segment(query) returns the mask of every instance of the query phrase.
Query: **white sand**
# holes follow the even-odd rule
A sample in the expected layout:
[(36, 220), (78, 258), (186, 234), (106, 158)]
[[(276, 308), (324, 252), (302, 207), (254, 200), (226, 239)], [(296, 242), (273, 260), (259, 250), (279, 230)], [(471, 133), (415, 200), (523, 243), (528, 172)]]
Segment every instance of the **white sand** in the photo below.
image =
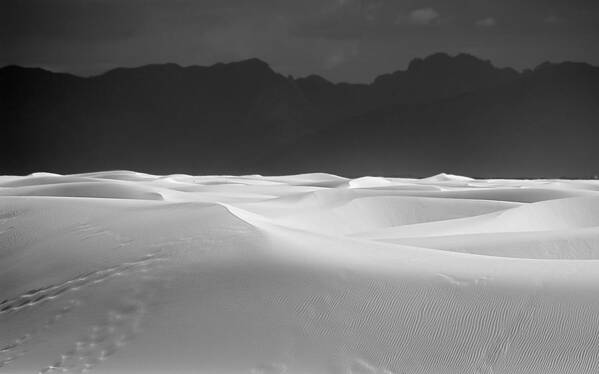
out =
[(350, 180), (325, 174), (272, 177), (250, 176), (159, 176), (123, 171), (67, 175), (39, 173), (26, 177), (0, 176), (0, 301), (0, 373), (79, 373), (87, 370), (106, 373), (599, 373), (599, 182), (555, 180), (479, 180), (444, 174), (421, 180), (371, 177)]

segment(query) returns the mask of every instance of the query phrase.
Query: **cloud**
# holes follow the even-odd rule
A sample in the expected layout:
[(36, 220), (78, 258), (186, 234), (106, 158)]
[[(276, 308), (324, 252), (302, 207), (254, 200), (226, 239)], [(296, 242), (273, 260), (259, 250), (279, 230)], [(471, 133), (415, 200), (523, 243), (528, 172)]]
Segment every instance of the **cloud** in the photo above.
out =
[(555, 24), (563, 22), (563, 19), (559, 17), (554, 15), (551, 15), (546, 17), (542, 20), (546, 23), (553, 24)]
[(491, 17), (486, 17), (488, 18), (481, 19), (476, 21), (475, 24), (480, 27), (493, 27), (497, 25), (495, 18)]
[(358, 38), (363, 35), (365, 23), (365, 19), (362, 14), (362, 2), (355, 0), (335, 0), (332, 4), (330, 3), (312, 14), (309, 12), (301, 17), (296, 18), (289, 26), (290, 34), (296, 36), (307, 38), (323, 38), (337, 40), (350, 40)]
[[(430, 54), (441, 50), (456, 53), (475, 47), (482, 56), (494, 59), (497, 63), (524, 68), (547, 59), (580, 60), (599, 64), (597, 21), (599, 14), (599, 0), (529, 0), (463, 0), (458, 3), (436, 0), (209, 0), (0, 0), (0, 66), (10, 64), (53, 67), (57, 70), (86, 74), (97, 73), (116, 66), (132, 66), (161, 62), (176, 62), (183, 65), (204, 65), (250, 57), (258, 57), (267, 61), (283, 73), (297, 75), (322, 74), (335, 80), (369, 82), (373, 74), (391, 71), (407, 66), (412, 58)], [(477, 20), (483, 21), (493, 16), (496, 26), (490, 27), (476, 26)], [(351, 43), (357, 43), (360, 49), (355, 53)]]
[(384, 0), (363, 0), (362, 5), (362, 10), (363, 16), (368, 22), (372, 22), (376, 21), (379, 16), (382, 9), (385, 4)]
[(132, 37), (144, 24), (144, 15), (130, 3), (119, 3), (98, 1), (85, 3), (68, 0), (45, 1), (41, 0), (4, 0), (0, 7), (0, 40), (10, 40), (21, 43), (25, 40), (35, 39), (40, 40), (57, 39), (80, 42), (116, 41)]
[(337, 47), (332, 50), (325, 56), (323, 64), (325, 69), (332, 69), (340, 65), (357, 56), (359, 52), (358, 45), (355, 43), (347, 43)]
[(429, 7), (430, 8), (425, 8), (413, 10), (409, 15), (409, 19), (411, 23), (423, 25), (429, 24), (435, 20), (439, 18), (440, 14), (434, 9)]

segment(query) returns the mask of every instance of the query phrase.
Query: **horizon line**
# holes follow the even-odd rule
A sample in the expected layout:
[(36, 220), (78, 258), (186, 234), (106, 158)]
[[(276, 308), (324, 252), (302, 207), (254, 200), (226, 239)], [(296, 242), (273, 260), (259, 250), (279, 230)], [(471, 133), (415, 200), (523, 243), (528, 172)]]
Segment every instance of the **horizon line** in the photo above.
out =
[(255, 60), (265, 64), (276, 74), (295, 79), (303, 79), (314, 76), (319, 77), (334, 84), (373, 84), (379, 77), (400, 72), (407, 72), (410, 66), (414, 61), (427, 59), (437, 55), (443, 55), (453, 59), (463, 56), (471, 57), (483, 62), (488, 63), (493, 67), (500, 70), (510, 69), (520, 74), (530, 71), (534, 71), (544, 65), (578, 64), (585, 65), (595, 68), (599, 68), (599, 66), (585, 61), (576, 61), (572, 60), (554, 61), (546, 60), (533, 67), (518, 69), (510, 66), (500, 67), (494, 64), (492, 60), (482, 58), (471, 53), (463, 52), (452, 54), (441, 51), (429, 54), (424, 57), (415, 57), (410, 60), (407, 67), (376, 75), (370, 81), (366, 82), (337, 81), (331, 80), (321, 74), (311, 73), (306, 75), (298, 76), (278, 72), (270, 63), (258, 57), (251, 57), (237, 60), (221, 61), (206, 65), (195, 64), (185, 65), (175, 62), (152, 62), (140, 65), (122, 66), (117, 66), (109, 69), (102, 72), (88, 75), (75, 73), (66, 71), (58, 71), (47, 67), (30, 65), (10, 64), (0, 66), (0, 70), (13, 67), (25, 69), (41, 70), (55, 74), (62, 74), (71, 76), (82, 79), (86, 79), (100, 77), (116, 70), (129, 70), (138, 69), (146, 67), (173, 65), (179, 68), (185, 69), (190, 68), (209, 68), (221, 65), (227, 65), (246, 62)]

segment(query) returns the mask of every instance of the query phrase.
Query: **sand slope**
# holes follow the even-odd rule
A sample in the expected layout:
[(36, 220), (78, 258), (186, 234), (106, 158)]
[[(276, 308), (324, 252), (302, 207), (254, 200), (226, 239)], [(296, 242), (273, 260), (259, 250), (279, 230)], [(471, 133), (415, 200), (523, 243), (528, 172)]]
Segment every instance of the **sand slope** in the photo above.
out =
[(98, 373), (449, 373), (598, 373), (599, 366), (599, 182), (556, 180), (480, 180), (444, 174), (424, 179), (368, 177), (351, 180), (327, 174), (283, 176), (156, 176), (124, 170), (73, 175), (38, 173), (26, 177), (0, 176), (0, 372), (82, 373), (91, 370)]

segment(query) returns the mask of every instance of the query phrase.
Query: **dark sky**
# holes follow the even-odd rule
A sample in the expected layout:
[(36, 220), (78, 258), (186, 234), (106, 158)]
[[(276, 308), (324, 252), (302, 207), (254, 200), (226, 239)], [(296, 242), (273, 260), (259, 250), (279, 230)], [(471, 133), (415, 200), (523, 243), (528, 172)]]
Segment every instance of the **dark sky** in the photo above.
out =
[(150, 63), (175, 62), (184, 65), (206, 65), (254, 57), (263, 59), (279, 72), (299, 76), (316, 73), (336, 81), (368, 82), (378, 74), (405, 68), (411, 59), (440, 51), (451, 53), (466, 52), (493, 61), (496, 65), (520, 68), (533, 67), (543, 61), (582, 60), (599, 66), (599, 1), (593, 0), (199, 0), (0, 0), (0, 65), (17, 64), (90, 75), (119, 66), (136, 66)]

